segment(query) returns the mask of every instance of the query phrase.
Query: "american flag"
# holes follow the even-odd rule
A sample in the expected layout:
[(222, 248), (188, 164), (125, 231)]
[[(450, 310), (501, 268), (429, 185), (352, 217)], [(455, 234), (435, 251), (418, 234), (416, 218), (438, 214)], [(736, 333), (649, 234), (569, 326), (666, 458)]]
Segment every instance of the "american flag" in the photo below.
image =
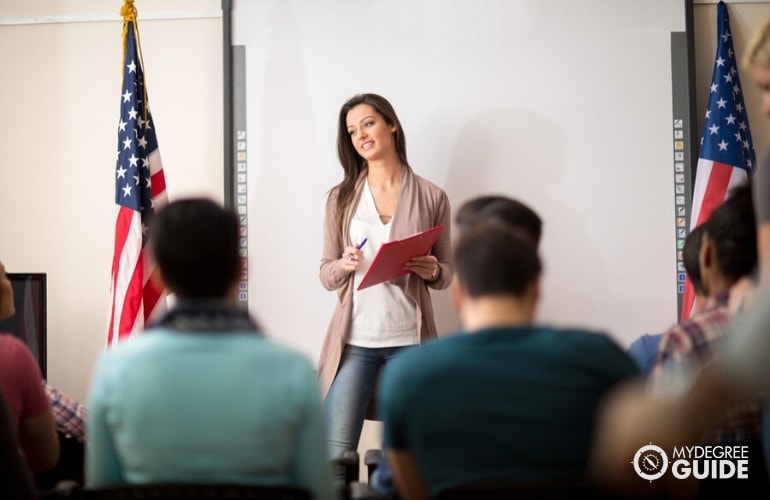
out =
[(165, 290), (150, 278), (156, 271), (156, 266), (144, 249), (146, 242), (146, 224), (155, 211), (168, 203), (164, 175), (153, 121), (149, 110), (135, 20), (135, 10), (124, 21), (123, 34), (124, 46), (123, 77), (118, 135), (118, 145), (116, 169), (115, 200), (118, 206), (111, 284), (112, 299), (108, 340), (108, 345), (112, 345), (143, 329), (149, 318), (165, 309)]
[[(690, 221), (690, 230), (707, 221), (715, 207), (722, 203), (732, 187), (745, 183), (755, 168), (755, 154), (734, 52), (727, 8), (721, 0), (718, 5), (718, 44), (698, 160)], [(682, 310), (682, 321), (692, 314), (695, 295), (693, 288), (688, 278), (685, 285)]]

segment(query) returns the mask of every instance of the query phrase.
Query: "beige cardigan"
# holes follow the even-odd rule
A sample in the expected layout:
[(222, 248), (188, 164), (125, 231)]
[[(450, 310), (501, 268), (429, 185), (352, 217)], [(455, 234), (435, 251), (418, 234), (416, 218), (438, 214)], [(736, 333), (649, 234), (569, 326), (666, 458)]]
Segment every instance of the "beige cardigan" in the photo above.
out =
[[(429, 288), (440, 289), (448, 288), (454, 273), (450, 233), (451, 211), (447, 195), (443, 190), (412, 172), (410, 168), (403, 168), (398, 201), (391, 228), (390, 240), (400, 239), (442, 224), (444, 228), (430, 253), (437, 257), (440, 270), (438, 278), (429, 283), (413, 273), (393, 280), (416, 304), (418, 332), (421, 342), (437, 336)], [(326, 333), (319, 360), (319, 379), (323, 396), (327, 393), (335, 377), (349, 332), (352, 314), (353, 274), (342, 271), (341, 258), (345, 246), (352, 246), (349, 237), (350, 222), (362, 193), (367, 171), (363, 169), (357, 181), (354, 200), (344, 217), (342, 234), (335, 223), (337, 208), (337, 188), (333, 189), (327, 198), (323, 249), (320, 271), (320, 281), (327, 290), (337, 290), (338, 300)]]

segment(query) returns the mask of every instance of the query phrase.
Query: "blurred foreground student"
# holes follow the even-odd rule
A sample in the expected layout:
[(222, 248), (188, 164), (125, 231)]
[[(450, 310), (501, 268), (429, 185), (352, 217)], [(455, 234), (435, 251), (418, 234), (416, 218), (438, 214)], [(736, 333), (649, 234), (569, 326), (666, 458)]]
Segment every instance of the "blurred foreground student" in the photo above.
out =
[[(652, 443), (666, 451), (679, 447), (697, 445), (705, 432), (721, 422), (735, 405), (755, 401), (758, 396), (763, 398), (766, 404), (770, 388), (770, 338), (770, 288), (766, 285), (755, 292), (755, 301), (750, 310), (730, 320), (730, 333), (723, 344), (715, 348), (713, 359), (692, 374), (692, 378), (679, 394), (658, 394), (647, 390), (643, 383), (631, 382), (622, 385), (608, 396), (600, 412), (590, 467), (591, 477), (620, 492), (637, 494), (641, 491), (660, 494), (672, 494), (681, 498), (681, 480), (676, 479), (669, 473), (654, 481), (640, 479), (631, 463), (640, 447)], [(733, 495), (746, 493), (735, 489)], [(767, 488), (762, 493), (767, 499)]]
[(398, 356), (384, 369), (377, 407), (384, 422), (383, 445), (400, 496), (406, 499), (430, 497), (455, 487), (486, 483), (559, 482), (583, 480), (598, 402), (614, 384), (638, 373), (631, 359), (606, 335), (578, 330), (556, 329), (533, 324), (539, 291), (540, 262), (531, 240), (520, 231), (498, 223), (479, 224), (463, 233), (455, 249), (456, 279), (451, 292), (464, 329), (459, 334), (429, 342)]
[[(752, 300), (736, 314), (728, 305), (728, 294), (738, 300), (735, 284), (750, 273), (756, 265), (757, 245), (750, 185), (744, 185), (733, 190), (725, 201), (716, 208), (706, 223), (699, 259), (702, 282), (709, 298), (700, 310), (689, 319), (666, 332), (651, 380), (654, 390), (645, 396), (641, 387), (630, 386), (611, 398), (602, 414), (592, 470), (605, 481), (627, 488), (639, 485), (640, 478), (635, 476), (629, 464), (640, 447), (652, 443), (666, 451), (689, 445), (714, 446), (721, 448), (741, 447), (748, 460), (748, 478), (716, 478), (709, 475), (691, 490), (680, 480), (672, 480), (670, 474), (644, 487), (651, 490), (675, 490), (677, 495), (689, 494), (707, 498), (740, 495), (761, 491), (765, 499), (769, 494), (764, 457), (759, 444), (760, 428), (759, 400), (765, 390), (763, 384), (755, 382), (768, 372), (767, 361), (768, 330), (759, 331), (757, 325), (764, 321), (760, 309), (767, 309), (766, 299), (758, 298), (756, 291), (751, 290)], [(741, 293), (749, 294), (742, 285)]]
[[(761, 92), (761, 112), (766, 118), (770, 118), (770, 18), (768, 18), (759, 29), (754, 32), (746, 47), (741, 61), (744, 71), (748, 71), (752, 79)], [(765, 277), (770, 275), (770, 151), (766, 151), (753, 178), (754, 200), (758, 229), (759, 263)]]
[[(519, 230), (521, 236), (529, 239), (536, 248), (539, 244), (542, 233), (542, 221), (539, 215), (531, 208), (519, 200), (501, 195), (483, 195), (466, 200), (456, 212), (454, 222), (459, 236), (481, 223), (497, 222), (503, 225)], [(388, 498), (394, 498), (396, 494), (392, 479), (392, 475), (386, 461), (376, 467), (370, 477), (369, 485), (372, 489)]]
[[(763, 280), (767, 281), (770, 276), (770, 151), (766, 151), (753, 178), (754, 200), (755, 211), (757, 222), (758, 256), (760, 271)], [(748, 72), (762, 94), (761, 110), (765, 118), (770, 118), (770, 18), (767, 18), (760, 28), (754, 32), (743, 53), (742, 62), (743, 69)], [(768, 470), (770, 475), (770, 404), (763, 408), (763, 443)]]
[(172, 203), (151, 221), (149, 241), (165, 285), (179, 298), (176, 306), (152, 328), (137, 337), (112, 348), (99, 361), (93, 377), (89, 401), (86, 482), (91, 487), (129, 483), (193, 482), (291, 486), (309, 489), (317, 500), (333, 499), (332, 467), (325, 449), (320, 397), (312, 365), (302, 356), (265, 338), (246, 311), (237, 307), (235, 301), (240, 270), (238, 218), (209, 200), (191, 199)]
[[(736, 314), (730, 307), (730, 301), (738, 305), (738, 314), (742, 314), (741, 305), (753, 288), (748, 277), (757, 265), (757, 240), (751, 186), (743, 185), (732, 189), (723, 203), (716, 207), (706, 222), (699, 257), (700, 278), (709, 297), (701, 309), (687, 320), (672, 327), (664, 334), (650, 381), (653, 388), (659, 392), (676, 391), (682, 372), (694, 370), (711, 359), (719, 345), (724, 342), (731, 332), (731, 318)], [(698, 445), (745, 446), (749, 461), (749, 480), (735, 480), (704, 478), (699, 487), (701, 496), (720, 497), (739, 488), (754, 484), (757, 488), (768, 483), (761, 445), (761, 409), (758, 400), (733, 407), (722, 422), (702, 435)]]
[[(502, 195), (482, 195), (468, 200), (462, 204), (455, 214), (454, 224), (459, 236), (480, 224), (495, 221), (506, 226), (520, 230), (520, 235), (528, 239), (537, 247), (540, 241), (542, 233), (542, 221), (538, 214), (531, 208), (518, 200)], [(369, 479), (369, 486), (378, 493), (388, 498), (394, 498), (396, 494), (392, 479), (392, 475), (386, 461), (382, 461), (374, 470)]]
[[(687, 320), (670, 328), (663, 336), (651, 378), (652, 387), (659, 392), (675, 389), (677, 374), (689, 369), (697, 369), (698, 365), (709, 360), (715, 347), (730, 333), (730, 320), (733, 314), (728, 305), (729, 298), (737, 299), (739, 294), (733, 289), (736, 284), (754, 270), (757, 262), (757, 242), (751, 188), (748, 184), (733, 189), (723, 203), (716, 207), (706, 222), (699, 254), (699, 268), (701, 280), (708, 297), (701, 309)], [(760, 417), (759, 406), (755, 404), (737, 409), (729, 420), (703, 438), (706, 444), (751, 444), (758, 447), (759, 443)], [(756, 460), (761, 460), (761, 452)]]

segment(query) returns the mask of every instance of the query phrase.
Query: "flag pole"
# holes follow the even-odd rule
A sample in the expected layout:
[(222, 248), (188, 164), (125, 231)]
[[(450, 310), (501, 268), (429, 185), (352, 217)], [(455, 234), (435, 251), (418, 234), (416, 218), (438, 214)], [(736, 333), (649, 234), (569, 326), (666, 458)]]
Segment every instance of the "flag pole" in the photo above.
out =
[[(125, 53), (126, 37), (129, 23), (133, 23), (132, 28), (134, 35), (139, 63), (144, 71), (143, 55), (139, 36), (138, 27), (137, 12), (134, 4), (134, 0), (124, 0), (124, 4), (121, 8), (120, 14), (123, 18), (123, 63), (125, 66)], [(149, 106), (145, 106), (143, 112), (143, 118), (146, 122)], [(143, 87), (143, 98), (146, 103), (147, 93), (146, 83)]]
[(111, 284), (112, 303), (109, 322), (108, 345), (112, 345), (141, 331), (166, 309), (166, 291), (162, 283), (155, 279), (159, 271), (150, 251), (145, 250), (147, 225), (155, 211), (164, 207), (168, 200), (162, 163), (145, 85), (142, 56), (138, 38), (137, 15), (133, 0), (124, 0), (120, 13), (123, 18), (122, 37), (123, 47), (120, 110), (116, 167), (113, 174), (115, 181), (115, 202), (119, 207), (116, 222)]
[(120, 13), (123, 19), (123, 30), (122, 34), (123, 50), (123, 64), (125, 64), (126, 44), (126, 39), (128, 27), (128, 23), (132, 21), (136, 24), (136, 10), (134, 6), (134, 0), (124, 0), (124, 4), (121, 8)]

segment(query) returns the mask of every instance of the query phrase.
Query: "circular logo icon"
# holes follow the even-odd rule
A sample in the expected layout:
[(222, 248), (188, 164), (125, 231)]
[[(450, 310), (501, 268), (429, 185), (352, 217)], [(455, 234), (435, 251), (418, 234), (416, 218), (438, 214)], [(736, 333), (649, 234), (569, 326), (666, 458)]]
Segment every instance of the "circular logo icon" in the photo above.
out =
[(668, 459), (667, 455), (663, 449), (653, 444), (649, 444), (642, 447), (637, 451), (632, 462), (634, 466), (636, 473), (642, 478), (650, 481), (658, 479), (665, 473), (668, 467)]

